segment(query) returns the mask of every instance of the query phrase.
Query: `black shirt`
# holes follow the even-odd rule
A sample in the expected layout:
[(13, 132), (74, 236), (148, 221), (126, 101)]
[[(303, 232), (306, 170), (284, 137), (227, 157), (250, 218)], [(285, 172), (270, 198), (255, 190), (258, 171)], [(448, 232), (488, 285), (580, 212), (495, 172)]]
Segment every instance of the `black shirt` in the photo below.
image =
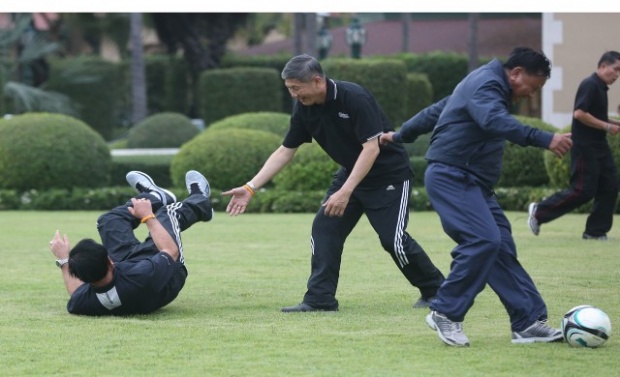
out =
[(114, 270), (114, 279), (107, 287), (95, 288), (90, 284), (84, 283), (74, 291), (67, 305), (67, 309), (70, 313), (96, 316), (103, 315), (114, 315), (143, 314), (152, 312), (166, 305), (175, 299), (184, 285), (187, 275), (187, 270), (183, 264), (172, 259), (169, 254), (161, 252), (146, 259), (131, 260), (115, 263)]
[[(582, 81), (579, 86), (576, 95), (574, 109), (579, 109), (590, 114), (596, 118), (608, 123), (608, 86), (600, 79), (596, 73), (594, 73)], [(586, 125), (573, 118), (572, 125), (572, 138), (575, 143), (586, 144), (606, 142), (607, 131), (593, 128)]]
[[(311, 143), (313, 138), (333, 160), (342, 166), (347, 175), (351, 172), (362, 150), (362, 144), (375, 138), (379, 141), (379, 137), (383, 132), (394, 131), (382, 109), (368, 90), (355, 83), (327, 79), (326, 103), (306, 106), (297, 101), (294, 106), (289, 130), (283, 141), (283, 147), (296, 148), (305, 143)], [(413, 176), (407, 153), (401, 144), (392, 143), (381, 147), (380, 153), (365, 178), (360, 182), (359, 187), (374, 187), (407, 180)]]

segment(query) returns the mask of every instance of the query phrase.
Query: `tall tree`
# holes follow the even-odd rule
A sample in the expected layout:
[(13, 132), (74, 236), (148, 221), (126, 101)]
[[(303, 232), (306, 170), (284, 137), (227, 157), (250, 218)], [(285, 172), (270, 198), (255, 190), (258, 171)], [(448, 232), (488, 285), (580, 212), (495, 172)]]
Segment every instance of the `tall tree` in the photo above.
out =
[(147, 101), (145, 73), (145, 67), (143, 51), (142, 30), (142, 14), (133, 12), (130, 16), (131, 53), (131, 69), (132, 91), (132, 122), (134, 125), (147, 117)]
[(235, 33), (237, 29), (244, 25), (249, 15), (245, 13), (153, 13), (152, 17), (156, 32), (161, 42), (167, 47), (168, 53), (175, 54), (181, 47), (190, 70), (194, 82), (201, 71), (219, 67), (222, 58), (226, 51), (226, 45), (228, 41)]

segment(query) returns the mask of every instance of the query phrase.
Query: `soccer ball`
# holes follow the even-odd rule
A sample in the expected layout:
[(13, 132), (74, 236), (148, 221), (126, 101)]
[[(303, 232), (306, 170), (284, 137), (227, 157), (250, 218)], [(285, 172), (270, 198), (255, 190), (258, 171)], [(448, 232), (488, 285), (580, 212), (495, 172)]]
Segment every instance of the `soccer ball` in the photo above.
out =
[(600, 346), (606, 342), (611, 335), (611, 325), (610, 320), (607, 314), (599, 308), (589, 305), (580, 305), (571, 309), (563, 316), (561, 326), (562, 333), (565, 339), (571, 346), (595, 348)]

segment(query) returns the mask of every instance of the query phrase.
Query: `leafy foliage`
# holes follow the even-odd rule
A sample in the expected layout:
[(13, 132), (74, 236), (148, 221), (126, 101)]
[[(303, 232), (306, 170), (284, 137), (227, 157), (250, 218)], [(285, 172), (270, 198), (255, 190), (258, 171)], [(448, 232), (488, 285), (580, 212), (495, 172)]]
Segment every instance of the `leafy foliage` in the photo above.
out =
[(339, 166), (329, 157), (317, 143), (303, 144), (298, 150), (292, 162), (274, 177), (273, 181), (276, 188), (280, 190), (301, 190), (305, 191), (316, 190), (326, 190), (329, 186), (333, 178), (333, 175), (337, 170)]
[[(530, 146), (524, 147), (506, 141), (503, 160), (503, 167), (498, 186), (509, 187), (532, 186), (543, 186), (549, 184), (549, 177), (545, 168), (544, 155), (545, 150), (540, 148)], [(538, 128), (545, 131), (554, 132), (558, 131), (555, 127), (542, 121), (541, 119), (521, 116), (514, 117), (523, 124)]]
[(23, 190), (56, 188), (91, 187), (102, 187), (108, 185), (111, 158), (109, 150), (103, 139), (83, 122), (65, 115), (41, 113), (29, 113), (0, 120), (0, 187)]
[(173, 159), (171, 166), (171, 177), (175, 186), (185, 186), (185, 172), (192, 169), (202, 172), (208, 179), (212, 187), (219, 189), (228, 189), (242, 185), (256, 174), (270, 155), (281, 144), (281, 137), (270, 132), (244, 129), (223, 130), (207, 130), (183, 145)]
[(222, 119), (212, 124), (208, 128), (209, 131), (226, 129), (227, 130), (235, 128), (251, 129), (256, 130), (271, 132), (279, 136), (284, 137), (288, 129), (290, 120), (290, 115), (285, 113), (264, 111), (262, 112), (256, 112), (233, 115)]
[(229, 69), (215, 69), (203, 72), (200, 77), (197, 89), (197, 111), (207, 125), (211, 124), (228, 116), (250, 112), (265, 111), (279, 112), (282, 102), (281, 97), (282, 93), (281, 89), (282, 83), (277, 71), (270, 68), (231, 68)]
[(130, 129), (127, 139), (127, 148), (177, 148), (197, 135), (199, 131), (196, 126), (192, 124), (191, 119), (181, 114), (169, 112), (164, 112), (153, 115), (145, 119)]

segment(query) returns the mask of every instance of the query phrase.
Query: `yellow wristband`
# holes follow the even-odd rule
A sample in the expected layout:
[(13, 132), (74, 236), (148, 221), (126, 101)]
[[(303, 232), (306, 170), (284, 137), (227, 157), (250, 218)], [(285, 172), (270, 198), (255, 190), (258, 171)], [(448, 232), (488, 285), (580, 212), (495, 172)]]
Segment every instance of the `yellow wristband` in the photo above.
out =
[(249, 193), (250, 191), (251, 196), (254, 196), (255, 195), (255, 191), (248, 185), (247, 184), (242, 187), (245, 188)]
[(141, 223), (146, 223), (148, 220), (156, 218), (154, 214), (151, 214), (141, 219)]

